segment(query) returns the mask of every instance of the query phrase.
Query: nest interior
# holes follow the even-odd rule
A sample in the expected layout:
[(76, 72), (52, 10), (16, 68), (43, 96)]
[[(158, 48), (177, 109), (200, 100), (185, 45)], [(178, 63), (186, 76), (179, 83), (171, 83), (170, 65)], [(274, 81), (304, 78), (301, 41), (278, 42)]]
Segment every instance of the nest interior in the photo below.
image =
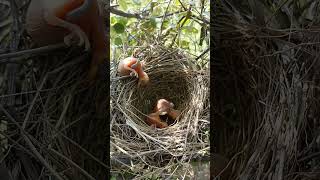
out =
[[(172, 61), (169, 56), (167, 59), (162, 59), (147, 61), (146, 66), (150, 65), (153, 67), (146, 69), (150, 79), (150, 83), (147, 87), (143, 88), (137, 88), (135, 81), (133, 84), (132, 93), (124, 94), (123, 98), (127, 98), (130, 102), (131, 109), (134, 113), (139, 115), (140, 119), (145, 119), (144, 114), (150, 114), (157, 100), (162, 98), (166, 99), (175, 104), (175, 109), (182, 110), (188, 107), (186, 102), (190, 101), (190, 96), (192, 88), (188, 82), (189, 75), (184, 69), (183, 62), (175, 61), (177, 62), (169, 62)], [(129, 97), (125, 97), (126, 94)], [(153, 66), (158, 65), (160, 66)]]
[[(190, 58), (178, 50), (166, 48), (159, 45), (152, 45), (145, 48), (142, 58), (145, 62), (146, 67), (145, 72), (149, 75), (150, 83), (147, 87), (137, 87), (137, 79), (133, 78), (123, 79), (118, 80), (116, 70), (117, 63), (114, 63), (111, 78), (111, 114), (112, 118), (111, 125), (111, 149), (112, 159), (117, 159), (121, 154), (125, 154), (131, 159), (139, 159), (135, 153), (141, 154), (140, 157), (143, 161), (137, 160), (136, 163), (149, 164), (159, 169), (161, 168), (165, 169), (171, 166), (173, 162), (177, 160), (181, 161), (183, 155), (191, 156), (196, 153), (195, 150), (208, 148), (209, 142), (200, 137), (206, 142), (201, 144), (196, 137), (203, 133), (200, 128), (206, 127), (208, 131), (209, 122), (206, 116), (208, 109), (204, 106), (208, 96), (208, 89), (209, 83), (208, 71), (203, 71), (197, 70), (190, 64)], [(157, 100), (163, 98), (175, 103), (175, 108), (183, 112), (178, 118), (177, 122), (167, 128), (161, 129), (155, 129), (147, 125), (144, 121), (146, 115), (152, 111)], [(205, 121), (198, 121), (203, 118)], [(120, 148), (122, 153), (118, 152)]]

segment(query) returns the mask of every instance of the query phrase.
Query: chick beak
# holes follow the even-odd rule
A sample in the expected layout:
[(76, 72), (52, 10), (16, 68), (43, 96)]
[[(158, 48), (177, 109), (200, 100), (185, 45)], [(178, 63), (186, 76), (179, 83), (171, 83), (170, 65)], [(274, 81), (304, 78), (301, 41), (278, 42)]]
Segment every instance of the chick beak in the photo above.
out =
[(160, 111), (160, 115), (166, 115), (167, 113), (167, 111)]

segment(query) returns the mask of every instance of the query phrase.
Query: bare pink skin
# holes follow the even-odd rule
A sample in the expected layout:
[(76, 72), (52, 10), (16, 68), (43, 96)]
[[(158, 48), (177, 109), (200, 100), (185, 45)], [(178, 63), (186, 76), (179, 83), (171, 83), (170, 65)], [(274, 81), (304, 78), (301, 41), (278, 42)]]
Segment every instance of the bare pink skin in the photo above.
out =
[(172, 119), (176, 119), (181, 113), (179, 110), (175, 110), (174, 108), (174, 104), (171, 102), (165, 99), (159, 99), (157, 102), (156, 107), (155, 105), (154, 112), (160, 111), (161, 115), (168, 114)]
[(165, 99), (159, 99), (157, 102), (157, 103), (154, 109), (154, 112), (160, 111), (161, 112), (167, 112), (171, 110), (172, 107), (173, 109), (174, 105), (173, 103), (168, 101)]
[(130, 75), (139, 78), (138, 85), (139, 86), (145, 86), (148, 84), (149, 80), (149, 76), (143, 71), (144, 65), (144, 63), (139, 61), (138, 60), (137, 58), (133, 57), (129, 57), (120, 61), (119, 65), (118, 66), (118, 71), (120, 76)]
[(179, 115), (180, 117), (181, 111), (173, 109), (172, 109), (168, 112), (168, 116), (175, 120), (175, 118), (176, 120)]
[(157, 113), (150, 113), (147, 117), (145, 121), (148, 125), (158, 128), (164, 128), (168, 127), (168, 124), (166, 122), (162, 122), (159, 115), (160, 115), (159, 112), (155, 112)]
[[(105, 27), (102, 14), (97, 0), (32, 0), (27, 11), (26, 22), (26, 29), (36, 44), (41, 46), (63, 42), (68, 45), (70, 45), (73, 39), (78, 39), (78, 45), (81, 46), (83, 45), (86, 51), (92, 48), (92, 56), (90, 68), (88, 73), (87, 80), (94, 81), (97, 74), (98, 68), (103, 62), (107, 54), (106, 36), (104, 28)], [(85, 4), (85, 8), (80, 9)], [(71, 12), (77, 12), (75, 13), (69, 13)]]
[(148, 125), (159, 128), (163, 128), (168, 127), (168, 124), (166, 122), (162, 122), (160, 115), (163, 115), (168, 114), (169, 117), (175, 120), (175, 119), (182, 113), (178, 110), (173, 109), (174, 105), (173, 103), (165, 99), (159, 99), (153, 111), (153, 113), (150, 113), (147, 117), (145, 121)]

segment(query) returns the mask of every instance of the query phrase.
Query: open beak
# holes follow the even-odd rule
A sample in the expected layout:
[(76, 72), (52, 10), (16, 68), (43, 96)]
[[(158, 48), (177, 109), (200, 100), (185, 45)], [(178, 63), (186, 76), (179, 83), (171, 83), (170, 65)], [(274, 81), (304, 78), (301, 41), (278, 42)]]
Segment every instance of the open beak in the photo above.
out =
[(162, 111), (161, 110), (160, 115), (166, 115), (168, 113), (166, 111)]

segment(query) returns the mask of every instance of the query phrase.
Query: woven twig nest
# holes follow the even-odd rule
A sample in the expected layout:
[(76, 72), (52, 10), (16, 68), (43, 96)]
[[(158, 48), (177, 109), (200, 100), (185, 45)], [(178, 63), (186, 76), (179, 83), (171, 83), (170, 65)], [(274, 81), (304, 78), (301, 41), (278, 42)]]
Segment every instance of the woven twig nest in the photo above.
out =
[[(130, 168), (134, 172), (142, 172), (154, 169), (168, 169), (178, 161), (184, 162), (202, 152), (209, 151), (209, 142), (208, 135), (204, 135), (205, 131), (209, 131), (208, 105), (209, 91), (209, 75), (208, 71), (197, 69), (193, 67), (192, 59), (183, 54), (179, 50), (166, 48), (159, 45), (155, 45), (142, 49), (144, 54), (141, 60), (145, 61), (145, 72), (149, 75), (150, 83), (147, 87), (138, 87), (136, 78), (131, 77), (125, 78), (120, 78), (117, 73), (117, 68), (118, 62), (112, 63), (111, 69), (111, 160)], [(147, 125), (144, 121), (146, 117), (152, 110), (157, 100), (163, 98), (175, 103), (175, 109), (180, 110), (182, 113), (178, 118), (175, 123), (166, 128), (158, 129)], [(157, 173), (162, 174), (170, 171), (154, 171), (151, 173)], [(117, 169), (117, 165), (113, 164), (112, 170)]]
[(9, 32), (12, 32), (13, 21), (13, 17), (11, 14), (11, 10), (10, 1), (2, 0), (0, 0), (0, 43), (0, 53), (2, 48), (7, 48), (8, 45), (10, 40), (11, 40), (13, 34)]

